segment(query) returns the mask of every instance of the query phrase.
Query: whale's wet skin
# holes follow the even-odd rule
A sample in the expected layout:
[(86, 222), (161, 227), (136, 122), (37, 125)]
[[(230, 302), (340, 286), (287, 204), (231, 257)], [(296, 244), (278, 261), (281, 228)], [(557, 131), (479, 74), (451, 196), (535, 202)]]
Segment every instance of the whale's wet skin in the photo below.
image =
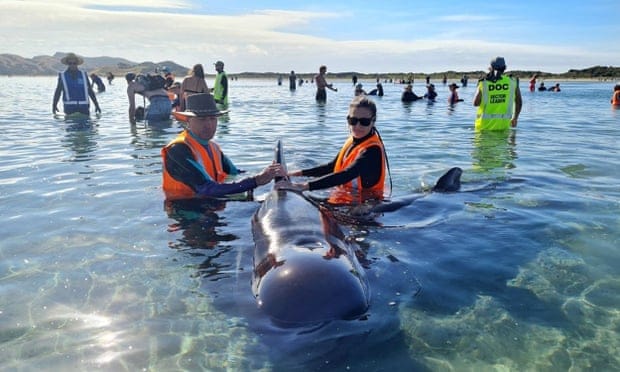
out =
[(318, 209), (298, 193), (284, 190), (274, 190), (267, 198), (254, 218), (253, 227), (256, 247), (254, 256), (255, 266), (253, 289), (259, 305), (267, 314), (275, 320), (286, 323), (297, 323), (318, 322), (339, 319), (351, 319), (361, 316), (368, 309), (369, 293), (365, 273), (355, 256), (354, 247), (347, 242), (341, 230), (329, 213)]
[(328, 210), (318, 207), (299, 193), (288, 190), (279, 190), (273, 189), (253, 218), (253, 233), (255, 242), (253, 291), (262, 310), (276, 322), (288, 325), (321, 322), (339, 319), (354, 319), (364, 315), (369, 305), (370, 295), (366, 275), (355, 254), (357, 247), (349, 242)]

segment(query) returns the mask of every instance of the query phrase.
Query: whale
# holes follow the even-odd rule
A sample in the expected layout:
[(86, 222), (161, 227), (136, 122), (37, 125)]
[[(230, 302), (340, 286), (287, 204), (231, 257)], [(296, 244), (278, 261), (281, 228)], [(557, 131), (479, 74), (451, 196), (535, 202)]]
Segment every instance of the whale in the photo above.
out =
[(374, 216), (390, 212), (396, 211), (411, 204), (415, 201), (424, 197), (431, 192), (436, 193), (451, 193), (459, 191), (461, 187), (461, 176), (463, 172), (460, 167), (452, 167), (440, 177), (430, 191), (413, 194), (390, 200), (386, 200), (373, 204), (360, 204), (347, 209), (347, 213), (354, 219), (357, 219), (358, 223), (372, 221)]
[[(365, 270), (356, 257), (359, 247), (347, 239), (330, 211), (311, 201), (298, 191), (278, 189), (274, 185), (252, 218), (252, 231), (254, 242), (252, 290), (258, 306), (275, 324), (286, 327), (291, 326), (323, 323), (335, 320), (347, 320), (362, 319), (368, 311), (371, 296)], [(275, 150), (275, 161), (285, 167), (282, 142), (278, 140)]]

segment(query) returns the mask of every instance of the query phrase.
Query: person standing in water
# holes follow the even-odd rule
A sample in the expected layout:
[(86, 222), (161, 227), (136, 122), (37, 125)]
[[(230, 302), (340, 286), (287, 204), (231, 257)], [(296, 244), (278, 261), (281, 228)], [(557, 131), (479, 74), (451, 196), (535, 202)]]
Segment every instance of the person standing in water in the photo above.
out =
[(229, 91), (227, 75), (224, 71), (224, 62), (218, 60), (215, 64), (215, 68), (217, 73), (215, 79), (213, 91), (213, 95), (216, 103), (226, 106), (229, 104)]
[(478, 107), (475, 123), (475, 128), (477, 131), (492, 130), (504, 130), (516, 127), (519, 116), (522, 106), (522, 99), (520, 89), (516, 80), (504, 74), (506, 67), (505, 61), (503, 57), (497, 57), (490, 62), (490, 73), (484, 78), (479, 81), (473, 105)]
[(297, 77), (294, 70), (291, 70), (289, 77), (289, 89), (292, 90), (296, 90), (296, 85)]
[(90, 83), (86, 72), (79, 70), (77, 66), (83, 63), (82, 58), (73, 53), (69, 53), (61, 59), (61, 63), (68, 66), (66, 70), (58, 74), (58, 79), (57, 84), (53, 98), (53, 103), (52, 110), (55, 115), (58, 111), (57, 105), (62, 94), (63, 102), (63, 110), (65, 114), (81, 113), (86, 115), (90, 115), (90, 105), (89, 98), (92, 100), (95, 106), (96, 113), (102, 113), (95, 94)]
[(319, 70), (319, 74), (316, 75), (314, 79), (316, 84), (317, 89), (315, 99), (319, 102), (326, 102), (327, 96), (326, 92), (326, 88), (331, 90), (337, 92), (337, 88), (333, 88), (333, 84), (328, 84), (325, 79), (325, 75), (328, 68), (324, 65), (322, 65)]

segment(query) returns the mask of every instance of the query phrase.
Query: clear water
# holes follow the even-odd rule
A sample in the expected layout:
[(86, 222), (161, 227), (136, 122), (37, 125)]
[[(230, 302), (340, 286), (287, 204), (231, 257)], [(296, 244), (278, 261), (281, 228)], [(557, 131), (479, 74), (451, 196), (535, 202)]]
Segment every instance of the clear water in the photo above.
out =
[[(162, 371), (177, 370), (427, 370), (438, 371), (463, 370), (616, 370), (620, 368), (620, 187), (620, 111), (609, 106), (613, 83), (562, 82), (562, 93), (523, 93), (524, 106), (518, 129), (508, 137), (474, 135), (473, 86), (459, 89), (465, 101), (452, 108), (447, 105), (447, 89), (438, 83), (439, 102), (402, 104), (399, 99), (403, 85), (385, 84), (386, 96), (376, 99), (379, 109), (378, 124), (389, 154), (394, 198), (425, 192), (448, 167), (464, 168), (462, 192), (450, 194), (428, 194), (402, 209), (376, 217), (377, 225), (341, 226), (367, 250), (372, 263), (367, 270), (373, 298), (367, 320), (334, 322), (315, 328), (281, 329), (272, 325), (257, 308), (250, 289), (253, 243), (250, 220), (270, 186), (258, 188), (254, 201), (234, 200), (178, 210), (166, 208), (161, 187), (160, 149), (181, 130), (176, 121), (157, 126), (129, 125), (124, 82), (118, 79), (99, 98), (104, 115), (87, 121), (54, 118), (50, 110), (55, 78), (4, 77), (0, 79), (0, 203), (0, 370)], [(275, 141), (282, 138), (290, 168), (305, 167), (332, 159), (347, 135), (344, 118), (354, 89), (349, 81), (336, 82), (339, 92), (328, 92), (328, 104), (316, 105), (312, 83), (292, 92), (270, 80), (240, 80), (231, 82), (232, 111), (220, 124), (216, 139), (238, 166), (254, 174), (272, 160)], [(414, 92), (423, 93), (423, 84), (415, 83)]]

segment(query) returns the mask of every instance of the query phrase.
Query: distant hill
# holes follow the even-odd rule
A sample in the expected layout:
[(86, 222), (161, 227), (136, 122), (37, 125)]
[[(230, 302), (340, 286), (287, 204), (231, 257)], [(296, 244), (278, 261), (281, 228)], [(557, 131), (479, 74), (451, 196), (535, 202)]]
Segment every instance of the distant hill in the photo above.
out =
[[(116, 77), (123, 77), (127, 72), (140, 73), (151, 73), (165, 66), (176, 76), (185, 76), (190, 69), (170, 61), (164, 61), (156, 63), (150, 62), (143, 62), (137, 63), (123, 58), (102, 56), (103, 57), (82, 57), (84, 60), (84, 64), (80, 65), (80, 69), (89, 73), (95, 73), (101, 76), (105, 76), (108, 72), (112, 72)], [(36, 56), (30, 59), (24, 58), (20, 56), (11, 54), (0, 54), (0, 75), (11, 75), (44, 76), (55, 75), (67, 68), (60, 61), (67, 53), (61, 52), (57, 52), (52, 56)]]
[[(178, 78), (182, 78), (188, 74), (189, 68), (178, 64), (172, 61), (150, 62), (134, 62), (123, 58), (102, 56), (103, 57), (84, 57), (84, 64), (80, 66), (82, 70), (104, 76), (110, 71), (117, 77), (123, 77), (127, 72), (140, 73), (146, 73), (153, 72), (165, 66)], [(0, 75), (50, 76), (67, 69), (60, 61), (67, 53), (57, 52), (52, 56), (37, 56), (30, 59), (11, 54), (0, 54)], [(528, 79), (536, 73), (543, 79), (594, 79), (607, 80), (620, 79), (620, 67), (606, 66), (595, 66), (581, 70), (572, 69), (564, 73), (556, 74), (540, 71), (509, 71), (509, 73), (521, 79)], [(406, 80), (410, 77), (410, 73), (392, 72), (372, 73), (372, 74), (352, 72), (330, 72), (330, 77), (336, 79), (349, 79), (355, 74), (361, 79), (367, 80), (379, 77), (383, 79), (390, 78), (396, 80), (402, 79)], [(418, 81), (423, 80), (428, 75), (435, 81), (441, 79), (445, 75), (449, 81), (459, 80), (463, 75), (467, 75), (470, 79), (477, 79), (484, 76), (484, 71), (447, 71), (426, 74), (422, 73), (413, 73), (413, 78)], [(248, 78), (276, 78), (280, 75), (284, 78), (288, 76), (288, 72), (244, 72), (233, 75)], [(306, 73), (297, 73), (298, 78), (311, 79), (317, 72), (308, 72)]]

